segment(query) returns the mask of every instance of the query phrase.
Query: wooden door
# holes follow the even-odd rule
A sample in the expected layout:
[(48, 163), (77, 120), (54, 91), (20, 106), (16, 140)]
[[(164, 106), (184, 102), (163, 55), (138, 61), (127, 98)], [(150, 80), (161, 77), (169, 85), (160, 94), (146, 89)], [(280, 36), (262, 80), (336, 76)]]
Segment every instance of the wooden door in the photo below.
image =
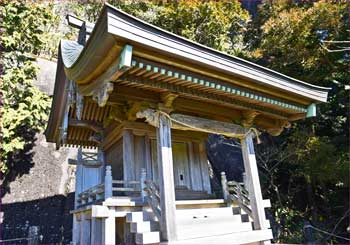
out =
[[(187, 143), (183, 142), (172, 142), (173, 164), (174, 178), (175, 186), (185, 186), (191, 189), (190, 175), (189, 162), (188, 151), (188, 147)], [(156, 140), (151, 140), (152, 169), (152, 173), (153, 179), (157, 184), (158, 180), (158, 176), (157, 155), (157, 145)]]
[(188, 147), (187, 143), (181, 142), (173, 142), (172, 147), (173, 156), (174, 170), (174, 176), (175, 186), (186, 186), (190, 189), (191, 189), (190, 176), (189, 166), (188, 151)]

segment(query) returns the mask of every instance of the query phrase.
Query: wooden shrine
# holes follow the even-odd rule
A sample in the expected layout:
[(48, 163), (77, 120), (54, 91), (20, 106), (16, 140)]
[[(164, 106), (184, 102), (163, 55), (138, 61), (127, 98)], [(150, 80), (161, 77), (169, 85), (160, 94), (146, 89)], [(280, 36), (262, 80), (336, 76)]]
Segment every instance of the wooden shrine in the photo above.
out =
[[(327, 100), (328, 89), (305, 83), (239, 58), (222, 53), (160, 29), (106, 4), (95, 25), (68, 15), (68, 23), (80, 30), (78, 41), (60, 41), (55, 87), (50, 117), (46, 132), (47, 141), (56, 143), (57, 147), (70, 146), (79, 148), (77, 159), (70, 159), (68, 163), (76, 165), (76, 180), (75, 207), (71, 212), (73, 216), (73, 244), (231, 244), (265, 243), (273, 239), (270, 225), (265, 216), (265, 208), (270, 206), (269, 200), (262, 197), (253, 143), (255, 137), (262, 131), (278, 136), (293, 121), (316, 115), (316, 105)], [(224, 171), (221, 177), (222, 191), (216, 194), (211, 187), (209, 165), (206, 152), (206, 140), (209, 134), (217, 134), (240, 139), (245, 171), (244, 183), (227, 180)]]

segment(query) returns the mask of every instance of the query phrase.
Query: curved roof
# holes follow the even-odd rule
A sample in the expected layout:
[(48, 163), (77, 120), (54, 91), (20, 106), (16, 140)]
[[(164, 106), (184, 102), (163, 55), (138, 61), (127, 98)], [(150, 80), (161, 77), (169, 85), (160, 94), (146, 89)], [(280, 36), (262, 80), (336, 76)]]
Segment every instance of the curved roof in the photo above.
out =
[[(46, 132), (47, 140), (52, 142), (58, 139), (57, 135), (65, 113), (67, 113), (67, 91), (70, 80), (74, 81), (82, 96), (89, 96), (92, 88), (98, 87), (103, 79), (108, 79), (104, 75), (113, 68), (120, 57), (125, 46), (132, 46), (132, 69), (139, 69), (136, 65), (151, 67), (158, 71), (159, 67), (173, 74), (181, 72), (188, 73), (182, 84), (204, 78), (214, 92), (222, 97), (229, 98), (235, 97), (240, 90), (243, 94), (237, 99), (253, 106), (260, 105), (267, 108), (279, 106), (281, 110), (286, 112), (289, 118), (300, 118), (305, 117), (306, 108), (320, 102), (326, 102), (329, 88), (316, 86), (293, 78), (237, 57), (210, 48), (164, 30), (128, 14), (106, 3), (84, 47), (77, 42), (64, 40), (60, 42), (56, 77), (55, 88), (49, 122)], [(267, 104), (264, 96), (271, 99)], [(188, 87), (198, 86), (186, 83)], [(244, 98), (244, 94), (251, 96)], [(236, 89), (236, 95), (232, 94)]]
[(91, 36), (84, 48), (75, 42), (62, 41), (62, 55), (67, 75), (70, 79), (75, 81), (79, 84), (88, 84), (100, 73), (107, 68), (110, 62), (106, 61), (106, 58), (111, 60), (116, 58), (119, 54), (108, 54), (112, 49), (117, 50), (121, 48), (122, 43), (131, 43), (141, 48), (146, 47), (150, 52), (154, 51), (179, 60), (185, 60), (204, 69), (208, 68), (230, 75), (239, 76), (265, 86), (273, 87), (278, 90), (284, 90), (308, 98), (312, 101), (317, 102), (323, 102), (327, 101), (328, 88), (313, 85), (293, 78), (245, 60), (213, 49), (197, 43), (164, 30), (139, 19), (124, 12), (106, 3), (99, 19), (95, 26)]

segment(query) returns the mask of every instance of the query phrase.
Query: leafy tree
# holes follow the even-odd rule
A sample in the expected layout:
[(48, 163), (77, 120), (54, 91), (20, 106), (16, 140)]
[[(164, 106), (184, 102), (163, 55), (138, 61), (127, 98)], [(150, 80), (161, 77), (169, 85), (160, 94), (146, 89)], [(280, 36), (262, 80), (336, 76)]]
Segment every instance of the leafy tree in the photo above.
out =
[[(184, 1), (186, 0), (161, 2), (162, 1), (129, 1), (113, 0), (108, 2), (126, 12), (171, 32), (205, 45), (225, 52), (238, 54), (243, 51), (244, 46), (243, 37), (250, 18), (248, 12), (242, 9), (238, 0), (228, 1), (206, 1), (202, 0)], [(105, 1), (101, 0), (87, 3), (83, 5), (78, 3), (69, 3), (74, 14), (84, 19), (95, 22)]]
[(19, 1), (2, 1), (0, 4), (0, 15), (2, 20), (1, 24), (2, 32), (1, 45), (3, 52), (1, 63), (3, 70), (1, 77), (1, 88), (3, 103), (1, 110), (1, 134), (2, 138), (1, 155), (1, 172), (7, 172), (9, 165), (16, 163), (16, 156), (20, 151), (24, 149), (26, 144), (32, 143), (26, 135), (30, 132), (38, 132), (43, 129), (46, 122), (49, 108), (50, 100), (48, 96), (38, 90), (32, 83), (36, 76), (38, 67), (34, 64), (35, 57), (43, 52), (49, 53), (52, 48), (49, 44), (49, 29), (56, 20), (56, 16), (52, 13), (52, 4), (39, 4), (31, 2)]
[(210, 47), (229, 53), (239, 53), (244, 48), (243, 39), (243, 35), (250, 18), (248, 12), (242, 9), (238, 0), (232, 1), (203, 1), (199, 0), (191, 1), (186, 1), (173, 1), (159, 9), (158, 16), (153, 22), (154, 24), (174, 33)]
[[(345, 89), (345, 85), (349, 85), (350, 75), (348, 71), (349, 63), (349, 56), (346, 52), (332, 53), (328, 52), (322, 45), (322, 40), (348, 40), (349, 2), (343, 1), (265, 1), (261, 6), (257, 16), (250, 27), (250, 31), (248, 36), (252, 60), (288, 75), (317, 85), (331, 87), (328, 103), (319, 104), (318, 117), (294, 123), (292, 128), (286, 131), (278, 138), (265, 137), (265, 143), (258, 147), (259, 164), (264, 177), (265, 191), (273, 198), (275, 216), (280, 222), (278, 242), (304, 242), (301, 231), (305, 219), (311, 219), (313, 224), (327, 230), (346, 236), (346, 224), (342, 218), (348, 211), (348, 198), (349, 154), (348, 131), (349, 93)], [(328, 236), (321, 235), (317, 238), (319, 243), (330, 242), (345, 242)], [(279, 154), (270, 148), (277, 147)]]

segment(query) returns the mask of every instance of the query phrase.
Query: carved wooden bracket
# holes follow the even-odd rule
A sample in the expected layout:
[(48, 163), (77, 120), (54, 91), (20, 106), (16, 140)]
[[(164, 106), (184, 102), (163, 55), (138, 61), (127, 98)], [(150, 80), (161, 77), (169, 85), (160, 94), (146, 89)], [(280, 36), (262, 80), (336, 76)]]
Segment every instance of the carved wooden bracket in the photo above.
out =
[(127, 109), (126, 106), (122, 106), (121, 105), (117, 106), (113, 106), (110, 112), (104, 123), (104, 127), (108, 127), (106, 126), (109, 125), (111, 121), (115, 121), (120, 122), (127, 120), (126, 113)]
[(176, 94), (169, 92), (165, 92), (167, 93), (162, 93), (161, 95), (161, 99), (165, 107), (170, 108), (171, 108), (174, 101), (178, 96), (178, 94)]
[(106, 82), (102, 87), (98, 89), (93, 92), (93, 100), (95, 100), (98, 104), (100, 107), (104, 107), (106, 104), (109, 97), (109, 95), (113, 90), (113, 84), (110, 82)]
[(148, 108), (150, 108), (150, 104), (146, 102), (142, 101), (136, 101), (138, 102), (133, 102), (131, 103), (129, 108), (127, 112), (127, 120), (131, 121), (135, 121), (137, 118), (136, 114), (140, 111), (144, 110)]
[(242, 112), (242, 118), (241, 122), (242, 126), (246, 127), (247, 128), (251, 127), (253, 125), (255, 117), (259, 115), (260, 113), (261, 112), (253, 111), (246, 111)]
[(150, 124), (152, 126), (157, 127), (159, 126), (159, 122), (158, 120), (156, 111), (151, 109), (147, 109), (147, 110), (140, 111), (136, 113), (136, 117), (139, 118), (144, 118), (148, 124)]
[(289, 121), (285, 119), (286, 120), (277, 120), (276, 125), (275, 127), (267, 129), (266, 131), (271, 135), (273, 136), (277, 136), (279, 135), (283, 132), (284, 128), (289, 128), (291, 125)]

